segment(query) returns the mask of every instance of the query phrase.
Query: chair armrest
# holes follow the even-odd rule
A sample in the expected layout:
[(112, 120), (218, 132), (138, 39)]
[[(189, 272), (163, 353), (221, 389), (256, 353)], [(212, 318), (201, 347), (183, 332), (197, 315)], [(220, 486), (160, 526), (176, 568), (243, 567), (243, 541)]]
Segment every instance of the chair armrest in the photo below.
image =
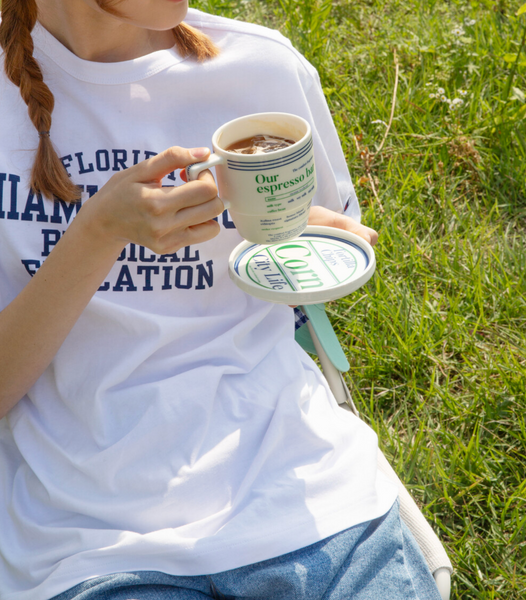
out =
[(324, 304), (317, 304), (315, 305), (307, 305), (301, 307), (302, 311), (308, 316), (309, 320), (324, 351), (334, 366), (341, 372), (345, 372), (349, 370), (350, 366), (344, 352), (325, 311)]

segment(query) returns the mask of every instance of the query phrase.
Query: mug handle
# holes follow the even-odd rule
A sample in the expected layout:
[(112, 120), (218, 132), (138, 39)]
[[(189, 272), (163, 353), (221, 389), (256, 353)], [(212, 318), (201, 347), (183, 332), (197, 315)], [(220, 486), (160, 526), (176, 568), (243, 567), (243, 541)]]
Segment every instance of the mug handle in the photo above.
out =
[[(185, 168), (188, 181), (192, 181), (196, 180), (199, 174), (203, 171), (210, 168), (224, 163), (225, 161), (224, 157), (220, 156), (217, 154), (212, 154), (208, 160), (190, 165)], [(224, 205), (224, 209), (230, 209), (230, 204), (228, 201), (221, 199)]]

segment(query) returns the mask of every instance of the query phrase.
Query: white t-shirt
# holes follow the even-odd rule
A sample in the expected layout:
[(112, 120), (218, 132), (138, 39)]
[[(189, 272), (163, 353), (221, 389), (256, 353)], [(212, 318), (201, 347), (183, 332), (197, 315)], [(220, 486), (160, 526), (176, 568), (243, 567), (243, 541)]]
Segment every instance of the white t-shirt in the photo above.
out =
[[(314, 362), (295, 343), (292, 309), (256, 300), (236, 288), (227, 275), (228, 254), (241, 239), (226, 213), (219, 217), (221, 232), (214, 240), (163, 256), (129, 244), (39, 380), (0, 423), (0, 595), (3, 600), (45, 600), (88, 578), (119, 571), (156, 570), (177, 575), (196, 575), (232, 569), (296, 550), (353, 525), (385, 514), (395, 500), (397, 490), (376, 471), (377, 437), (367, 425), (339, 408)], [(313, 127), (318, 187), (316, 202), (359, 219), (359, 210), (343, 154), (315, 71), (277, 31), (190, 11), (186, 21), (207, 33), (221, 49), (221, 56), (201, 64), (168, 50), (123, 63), (101, 64), (80, 60), (37, 24), (34, 32), (35, 56), (56, 99), (51, 136), (73, 181), (84, 187), (84, 203), (115, 173), (173, 145), (189, 147), (209, 146), (212, 134), (224, 122), (246, 114), (265, 111), (292, 112), (309, 120)], [(28, 177), (38, 139), (17, 88), (0, 76), (0, 310), (18, 295), (76, 215), (77, 208), (29, 193)], [(176, 172), (166, 178), (166, 185), (182, 184)]]

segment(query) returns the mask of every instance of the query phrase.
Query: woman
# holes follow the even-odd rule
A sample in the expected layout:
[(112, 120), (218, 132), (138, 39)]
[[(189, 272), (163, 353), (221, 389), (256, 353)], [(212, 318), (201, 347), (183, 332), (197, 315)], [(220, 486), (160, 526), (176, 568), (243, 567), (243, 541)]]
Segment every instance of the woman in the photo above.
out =
[(227, 257), (240, 238), (216, 194), (212, 174), (204, 172), (196, 182), (182, 183), (177, 170), (208, 157), (210, 136), (222, 123), (244, 114), (267, 111), (291, 112), (307, 118), (313, 126), (319, 191), (310, 221), (355, 231), (375, 243), (376, 233), (358, 223), (359, 209), (340, 146), (314, 70), (277, 32), (188, 10), (186, 0), (3, 0), (0, 35), (6, 76), (1, 80), (0, 213), (0, 370), (2, 418), (0, 422), (0, 597), (6, 600), (174, 598), (373, 598), (389, 589), (391, 598), (437, 598), (433, 580), (397, 513), (396, 488), (376, 472), (377, 436), (353, 415), (342, 415), (315, 365), (294, 343), (292, 310), (247, 297), (228, 280)]

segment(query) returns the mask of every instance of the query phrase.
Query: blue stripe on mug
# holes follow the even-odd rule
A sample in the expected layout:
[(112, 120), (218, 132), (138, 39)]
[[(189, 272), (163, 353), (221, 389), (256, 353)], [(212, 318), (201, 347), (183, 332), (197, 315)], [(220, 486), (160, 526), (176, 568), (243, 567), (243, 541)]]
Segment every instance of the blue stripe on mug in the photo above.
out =
[(305, 156), (309, 154), (310, 150), (307, 150), (304, 154), (295, 158), (288, 160), (283, 160), (282, 162), (276, 163), (270, 166), (259, 166), (259, 163), (254, 165), (253, 163), (250, 164), (251, 166), (246, 165), (242, 167), (240, 166), (232, 166), (227, 160), (228, 169), (233, 170), (237, 170), (251, 172), (265, 170), (271, 170), (292, 164), (300, 160)]

